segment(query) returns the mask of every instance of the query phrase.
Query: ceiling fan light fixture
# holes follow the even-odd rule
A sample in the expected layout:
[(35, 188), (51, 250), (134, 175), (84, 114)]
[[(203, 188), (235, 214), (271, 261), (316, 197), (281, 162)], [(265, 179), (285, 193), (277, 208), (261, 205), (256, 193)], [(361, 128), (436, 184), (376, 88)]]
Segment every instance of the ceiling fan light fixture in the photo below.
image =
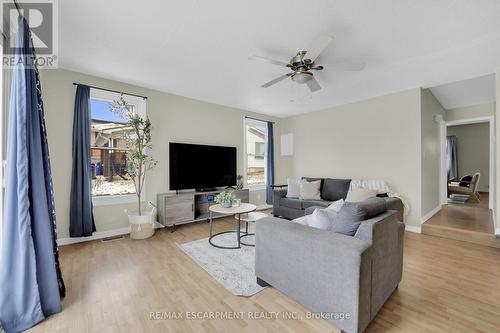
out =
[(302, 84), (306, 83), (312, 79), (313, 77), (312, 73), (306, 72), (298, 72), (300, 73), (296, 73), (292, 76), (292, 80), (297, 83)]

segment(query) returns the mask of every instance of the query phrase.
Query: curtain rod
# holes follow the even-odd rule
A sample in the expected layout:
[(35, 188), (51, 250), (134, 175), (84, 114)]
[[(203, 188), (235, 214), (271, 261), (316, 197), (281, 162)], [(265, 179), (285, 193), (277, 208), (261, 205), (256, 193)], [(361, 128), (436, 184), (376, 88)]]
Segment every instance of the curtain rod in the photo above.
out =
[(19, 16), (23, 17), (24, 19), (24, 17), (21, 13), (21, 11), (19, 3), (18, 4), (17, 0), (13, 0), (13, 2), (17, 10)]
[(276, 122), (263, 120), (262, 119), (254, 118), (249, 116), (245, 116), (246, 119), (250, 119), (258, 121), (264, 122), (268, 123), (266, 122), (271, 122), (273, 124)]
[[(104, 88), (88, 85), (87, 86), (94, 89), (96, 89), (111, 92), (137, 97), (145, 99), (149, 99), (147, 98), (149, 97), (140, 95), (135, 94), (118, 91)], [(77, 83), (73, 82), (73, 85), (87, 85), (85, 84)]]
[[(24, 17), (21, 13), (21, 9), (19, 3), (18, 4), (17, 0), (13, 0), (13, 2), (15, 6), (19, 16), (24, 18)], [(3, 36), (6, 41), (9, 39), (5, 34), (2, 29), (1, 31), (0, 29), (0, 34)], [(2, 19), (4, 19), (3, 17)]]

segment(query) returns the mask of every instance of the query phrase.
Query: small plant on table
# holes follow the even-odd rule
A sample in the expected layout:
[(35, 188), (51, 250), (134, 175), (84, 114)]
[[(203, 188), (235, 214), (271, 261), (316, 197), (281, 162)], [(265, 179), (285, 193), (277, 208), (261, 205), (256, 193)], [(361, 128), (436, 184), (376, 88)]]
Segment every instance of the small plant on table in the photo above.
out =
[(221, 204), (222, 207), (226, 208), (230, 208), (235, 201), (236, 201), (236, 197), (233, 190), (228, 190), (222, 192), (217, 195), (216, 194), (215, 201), (216, 203)]

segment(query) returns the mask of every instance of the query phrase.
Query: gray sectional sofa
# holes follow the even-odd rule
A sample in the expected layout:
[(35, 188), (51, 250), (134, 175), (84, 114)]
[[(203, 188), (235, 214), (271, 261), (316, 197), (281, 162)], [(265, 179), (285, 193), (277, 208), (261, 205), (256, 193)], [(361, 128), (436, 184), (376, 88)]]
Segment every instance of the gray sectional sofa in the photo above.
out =
[[(302, 178), (310, 181), (321, 180), (321, 187), (320, 191), (321, 195), (321, 200), (301, 200), (297, 198), (286, 198), (287, 188), (281, 188), (273, 190), (273, 215), (276, 217), (282, 217), (286, 219), (294, 219), (306, 215), (306, 209), (313, 207), (312, 211), (308, 210), (312, 212), (314, 208), (321, 207), (325, 208), (333, 202), (341, 199), (345, 199), (349, 190), (351, 179), (316, 178), (304, 177)], [(388, 207), (388, 209), (397, 211), (397, 219), (403, 223), (403, 204), (400, 199), (392, 197), (384, 197)]]
[[(388, 210), (383, 199), (374, 198), (363, 202), (353, 204), (359, 211), (364, 212), (364, 217), (353, 237), (296, 223), (281, 218), (269, 217), (256, 222), (256, 247), (255, 270), (259, 285), (270, 285), (286, 294), (345, 332), (362, 332), (374, 318), (382, 306), (397, 287), (402, 277), (403, 244), (404, 224), (400, 222), (397, 211)], [(373, 202), (379, 205), (378, 209), (372, 209)], [(386, 206), (380, 210), (381, 204)]]

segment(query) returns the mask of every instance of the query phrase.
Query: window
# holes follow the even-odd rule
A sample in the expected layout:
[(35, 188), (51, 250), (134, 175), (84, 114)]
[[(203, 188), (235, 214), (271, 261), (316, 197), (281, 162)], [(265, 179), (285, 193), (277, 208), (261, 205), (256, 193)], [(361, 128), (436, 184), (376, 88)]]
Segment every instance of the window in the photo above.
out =
[[(119, 94), (91, 89), (91, 98), (90, 102), (91, 112), (91, 161), (92, 183), (92, 194), (95, 199), (109, 197), (129, 195), (136, 193), (133, 179), (128, 173), (126, 156), (128, 149), (123, 138), (123, 133), (133, 130), (126, 123), (125, 119), (111, 111), (110, 107), (114, 100), (120, 97)], [(132, 107), (134, 111), (143, 113), (145, 106), (144, 100), (127, 96), (123, 96)]]
[(244, 123), (245, 135), (245, 175), (246, 185), (249, 187), (258, 188), (265, 187), (266, 181), (266, 168), (267, 161), (266, 157), (267, 135), (267, 124), (264, 122), (246, 118)]

